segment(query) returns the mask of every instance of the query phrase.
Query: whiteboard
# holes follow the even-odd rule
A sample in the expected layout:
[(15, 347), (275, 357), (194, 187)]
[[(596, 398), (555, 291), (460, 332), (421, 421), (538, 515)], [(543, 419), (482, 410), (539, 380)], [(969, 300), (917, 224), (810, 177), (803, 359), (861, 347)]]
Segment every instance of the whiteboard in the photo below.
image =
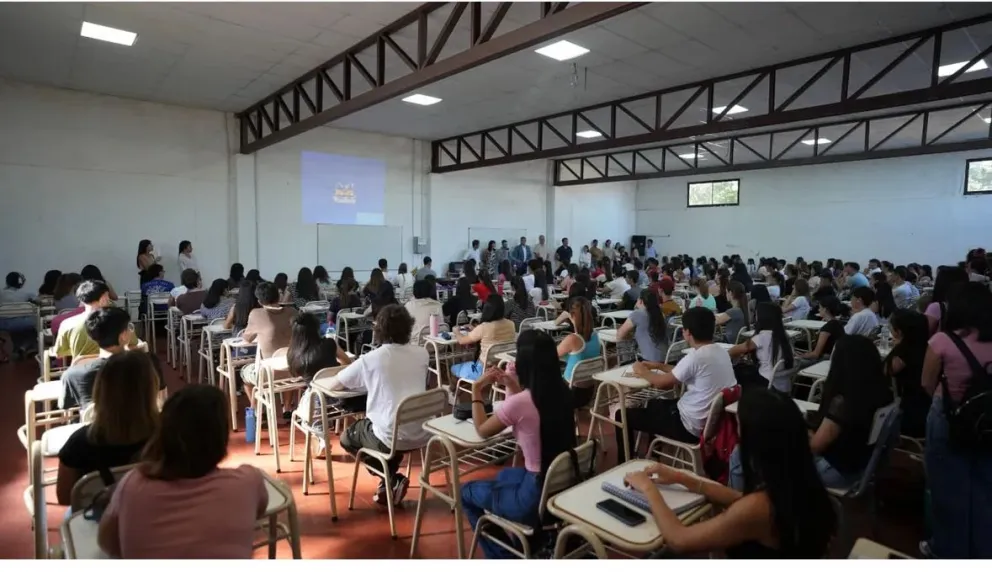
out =
[(356, 271), (369, 271), (378, 267), (377, 263), (380, 258), (386, 258), (390, 268), (396, 268), (402, 261), (404, 235), (401, 227), (317, 224), (317, 263), (326, 267), (330, 273), (339, 272), (344, 266), (349, 266)]
[(495, 241), (498, 249), (501, 240), (507, 240), (508, 246), (512, 249), (515, 245), (519, 244), (519, 238), (528, 236), (526, 229), (501, 228), (472, 227), (468, 229), (468, 242), (466, 246), (470, 245), (473, 240), (480, 240), (480, 249), (485, 249), (490, 239)]

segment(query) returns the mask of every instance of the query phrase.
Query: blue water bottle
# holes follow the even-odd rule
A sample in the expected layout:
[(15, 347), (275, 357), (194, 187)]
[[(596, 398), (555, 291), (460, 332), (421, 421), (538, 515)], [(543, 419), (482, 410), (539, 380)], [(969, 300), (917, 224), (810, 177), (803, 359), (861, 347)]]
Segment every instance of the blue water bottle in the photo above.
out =
[(256, 420), (254, 408), (248, 407), (245, 411), (245, 437), (246, 443), (252, 444), (255, 442), (256, 434)]

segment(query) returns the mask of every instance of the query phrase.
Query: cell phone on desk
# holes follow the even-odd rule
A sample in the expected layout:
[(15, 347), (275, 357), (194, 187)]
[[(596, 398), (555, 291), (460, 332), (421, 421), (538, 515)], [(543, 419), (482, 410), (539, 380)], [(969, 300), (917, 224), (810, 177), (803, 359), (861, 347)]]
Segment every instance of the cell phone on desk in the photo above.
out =
[(612, 516), (621, 522), (629, 526), (636, 526), (645, 522), (646, 518), (644, 515), (628, 507), (616, 500), (612, 499), (607, 499), (596, 503), (597, 508)]

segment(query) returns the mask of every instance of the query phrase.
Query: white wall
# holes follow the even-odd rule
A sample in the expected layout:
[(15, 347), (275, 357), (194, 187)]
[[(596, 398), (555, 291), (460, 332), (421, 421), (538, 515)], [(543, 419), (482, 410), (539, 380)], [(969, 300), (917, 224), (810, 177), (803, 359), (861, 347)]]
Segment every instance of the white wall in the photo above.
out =
[(608, 238), (615, 243), (629, 245), (631, 236), (635, 233), (636, 183), (605, 183), (560, 187), (555, 187), (555, 245), (559, 244), (561, 238), (568, 238), (576, 254), (582, 245), (590, 244), (593, 239), (598, 239), (601, 247)]
[(228, 151), (225, 115), (219, 113), (34, 86), (0, 80), (0, 274), (15, 270), (25, 274), (30, 288), (36, 289), (48, 269), (78, 272), (86, 263), (96, 264), (119, 292), (139, 286), (135, 261), (139, 239), (152, 239), (171, 279), (177, 280), (177, 246), (180, 240), (190, 240), (202, 267), (211, 273), (225, 273), (229, 258), (228, 213)]
[[(771, 255), (791, 260), (797, 256), (823, 260), (831, 257), (862, 262), (874, 257), (900, 263), (916, 262), (934, 264), (957, 263), (969, 249), (992, 243), (992, 195), (963, 197), (966, 158), (989, 156), (987, 151), (971, 152), (744, 172), (733, 174), (669, 178), (638, 182), (636, 206), (636, 227), (639, 234), (672, 236), (655, 240), (661, 254), (685, 253), (718, 257), (732, 252), (746, 256)], [(688, 181), (740, 178), (740, 207), (686, 208), (686, 194)]]

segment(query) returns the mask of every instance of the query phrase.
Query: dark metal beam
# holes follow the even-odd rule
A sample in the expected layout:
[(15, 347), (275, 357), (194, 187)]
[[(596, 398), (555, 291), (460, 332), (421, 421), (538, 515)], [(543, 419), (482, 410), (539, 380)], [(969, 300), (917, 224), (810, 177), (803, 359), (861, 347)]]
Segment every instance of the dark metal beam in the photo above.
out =
[[(482, 29), (476, 29), (479, 36), (469, 48), (440, 60), (440, 54), (469, 3), (455, 3), (436, 41), (428, 47), (428, 16), (446, 3), (430, 3), (421, 5), (389, 25), (238, 114), (241, 131), (241, 153), (252, 153), (339, 118), (404, 94), (426, 85), (524, 49), (573, 30), (581, 28), (643, 5), (639, 2), (611, 3), (584, 2), (573, 4), (557, 3), (542, 16), (539, 10), (530, 11), (534, 21), (496, 36), (497, 30), (510, 4), (502, 4)], [(390, 81), (372, 75), (356, 56), (369, 49), (378, 58), (386, 58), (385, 44), (394, 52), (398, 51), (387, 37), (407, 28), (417, 33), (417, 69)], [(277, 106), (276, 101), (285, 94), (311, 87), (318, 96), (315, 105), (317, 112), (298, 120), (275, 124), (266, 109)], [(352, 71), (356, 70), (372, 88), (359, 93), (352, 93)], [(329, 106), (321, 96), (326, 85), (339, 101)], [(331, 79), (338, 68), (342, 71), (343, 91)], [(409, 67), (414, 58), (398, 56)], [(376, 76), (384, 64), (377, 61)]]
[[(728, 134), (652, 147), (555, 160), (553, 172), (556, 186), (566, 186), (593, 183), (631, 181), (678, 176), (724, 173), (772, 168), (865, 160), (979, 149), (992, 148), (992, 129), (984, 130), (981, 138), (942, 144), (935, 144), (969, 119), (978, 120), (978, 113), (992, 105), (992, 98), (967, 104), (955, 103), (922, 111), (906, 110), (864, 119), (857, 118), (800, 126), (785, 126), (759, 132)], [(576, 173), (567, 166), (578, 161), (593, 163), (635, 164), (634, 172), (600, 175), (592, 173)], [(782, 158), (811, 133), (817, 141), (828, 128), (834, 128), (833, 134), (843, 130), (830, 145), (822, 147), (815, 140), (809, 156)], [(922, 116), (922, 132), (913, 146), (885, 149), (880, 148)], [(961, 110), (963, 117), (935, 136), (927, 132), (933, 125), (932, 114)], [(756, 141), (759, 147), (767, 140), (770, 146), (776, 135), (787, 135), (791, 143), (780, 152), (767, 156), (755, 150), (745, 139)], [(857, 150), (830, 153), (860, 127), (865, 130), (864, 140), (858, 144)], [(648, 155), (656, 156), (660, 152), (663, 158), (670, 154), (678, 158), (684, 168), (670, 168), (665, 164), (657, 165), (647, 160)], [(704, 149), (720, 163), (700, 168), (698, 148)], [(698, 151), (691, 164), (679, 157), (679, 150), (690, 145)], [(754, 154), (758, 160), (743, 160), (731, 151), (738, 145)], [(730, 151), (726, 157), (720, 155), (710, 144), (730, 142)], [(883, 120), (903, 120), (893, 127), (891, 122), (881, 125)], [(872, 135), (879, 139), (877, 143), (871, 144)], [(792, 139), (796, 132), (801, 133), (798, 138)]]
[[(936, 72), (936, 67), (924, 71), (924, 80), (915, 83), (926, 87), (902, 90), (897, 82), (884, 83), (898, 66), (928, 41), (933, 41), (935, 62), (941, 61), (942, 35), (992, 21), (990, 14), (939, 27), (698, 82), (677, 86), (452, 137), (478, 136), (483, 133), (497, 133), (554, 122), (560, 125), (575, 124), (580, 114), (586, 117), (611, 117), (610, 125), (601, 125), (604, 137), (593, 140), (576, 140), (573, 133), (564, 134), (572, 141), (565, 145), (546, 145), (537, 150), (519, 149), (504, 156), (474, 162), (469, 157), (455, 164), (434, 154), (433, 172), (446, 172), (636, 146), (732, 131), (761, 128), (800, 122), (812, 122), (834, 117), (868, 113), (894, 108), (920, 105), (992, 92), (992, 79), (980, 73), (976, 79), (956, 77), (967, 70), (939, 81), (929, 81)], [(852, 58), (883, 46), (908, 46), (863, 85), (856, 86), (851, 63)], [(832, 100), (789, 110), (811, 86), (830, 82)], [(781, 71), (809, 64), (820, 64), (811, 78), (798, 88), (786, 84)], [(748, 104), (748, 113), (729, 115), (732, 107), (749, 95), (765, 77), (768, 84), (766, 93), (763, 86), (752, 98), (767, 97), (766, 103)], [(713, 101), (714, 87), (734, 80), (751, 82), (724, 101)], [(679, 122), (693, 104), (706, 106), (705, 121), (680, 126)], [(992, 37), (975, 35), (978, 43), (974, 60), (992, 52)], [(619, 130), (612, 118), (631, 115), (633, 101), (642, 104), (637, 118)], [(676, 109), (673, 115), (662, 116), (662, 107)], [(713, 112), (713, 104), (722, 105), (729, 100), (723, 111)], [(783, 96), (781, 105), (776, 105), (776, 93)], [(653, 110), (645, 109), (653, 98)]]

